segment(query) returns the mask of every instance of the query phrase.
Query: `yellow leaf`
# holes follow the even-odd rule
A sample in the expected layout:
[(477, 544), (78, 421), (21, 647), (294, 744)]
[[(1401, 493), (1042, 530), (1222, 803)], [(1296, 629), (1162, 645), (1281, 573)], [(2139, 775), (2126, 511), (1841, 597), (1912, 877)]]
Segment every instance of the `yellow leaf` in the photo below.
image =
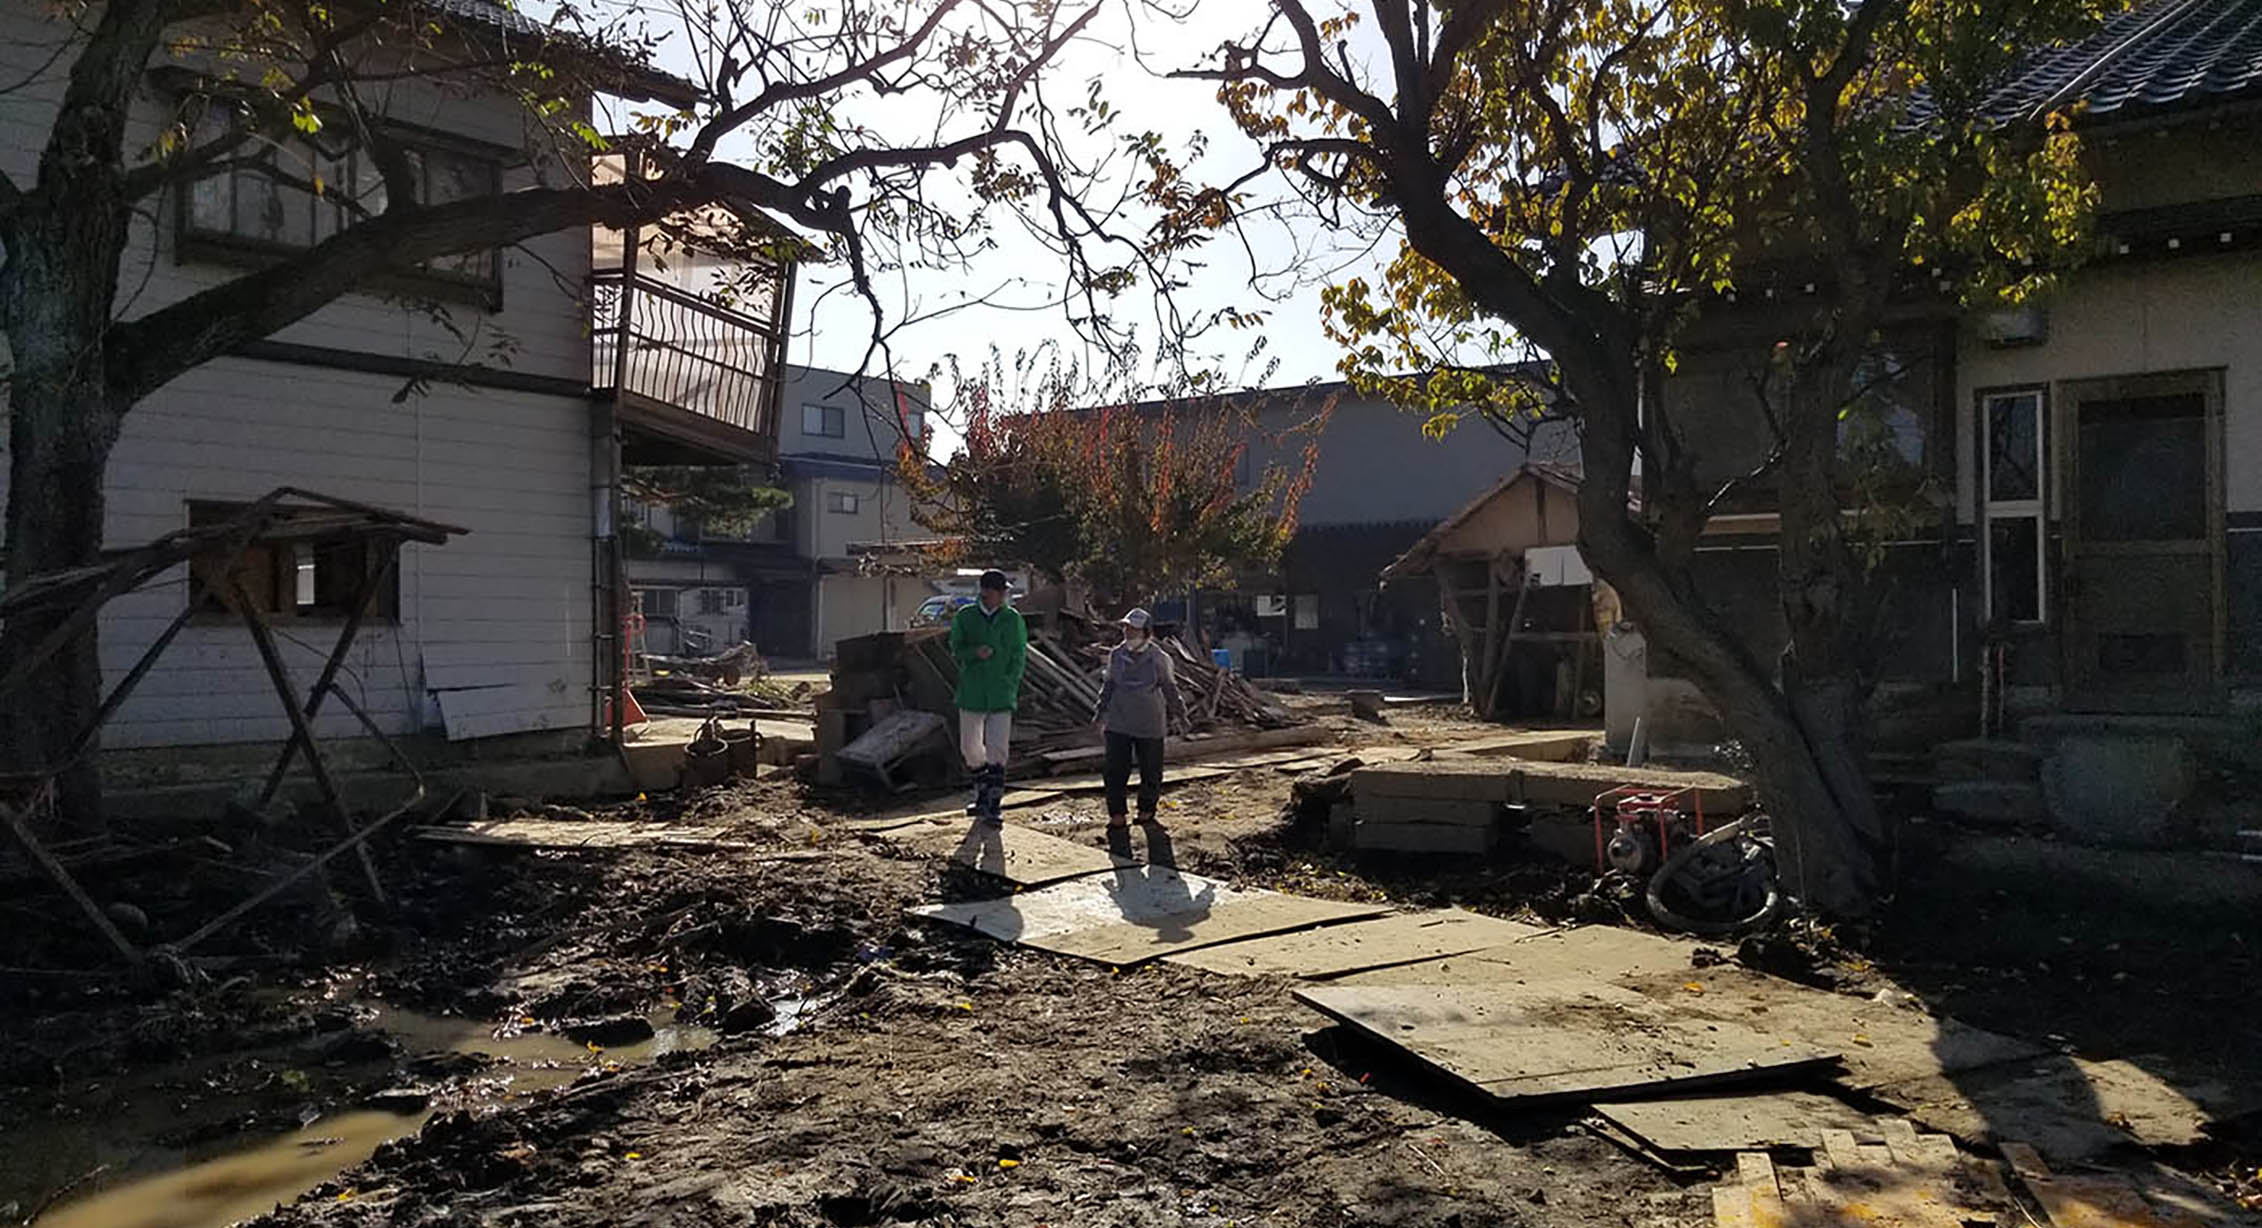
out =
[(1013, 1159), (1000, 1159), (997, 1166), (1002, 1169), (1012, 1169), (1020, 1166), (1021, 1162)]
[(642, 1153), (637, 1151), (631, 1151), (627, 1153), (625, 1158), (632, 1161), (643, 1159)]
[(1683, 988), (1687, 991), (1693, 993), (1701, 994), (1705, 992), (1705, 986), (1701, 983), (1692, 981), (1684, 984)]

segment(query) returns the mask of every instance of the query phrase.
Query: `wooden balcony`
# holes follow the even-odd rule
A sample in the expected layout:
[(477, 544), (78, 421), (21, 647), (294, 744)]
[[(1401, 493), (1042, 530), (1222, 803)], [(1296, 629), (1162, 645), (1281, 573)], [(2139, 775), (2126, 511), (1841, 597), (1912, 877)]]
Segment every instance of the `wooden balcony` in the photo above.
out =
[(774, 296), (777, 317), (768, 319), (719, 305), (700, 295), (649, 276), (610, 268), (592, 274), (594, 354), (592, 384), (598, 395), (616, 398), (624, 434), (624, 457), (630, 464), (771, 463), (777, 456), (779, 375), (784, 343), (783, 294)]

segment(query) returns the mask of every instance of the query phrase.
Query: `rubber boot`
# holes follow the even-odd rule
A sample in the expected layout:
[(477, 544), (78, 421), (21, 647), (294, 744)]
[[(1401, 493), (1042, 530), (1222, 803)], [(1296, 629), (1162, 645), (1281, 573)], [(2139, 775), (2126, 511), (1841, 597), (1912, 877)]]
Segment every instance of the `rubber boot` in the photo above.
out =
[(979, 819), (992, 826), (1002, 825), (1002, 800), (1005, 789), (1005, 771), (1002, 765), (988, 765), (983, 770)]

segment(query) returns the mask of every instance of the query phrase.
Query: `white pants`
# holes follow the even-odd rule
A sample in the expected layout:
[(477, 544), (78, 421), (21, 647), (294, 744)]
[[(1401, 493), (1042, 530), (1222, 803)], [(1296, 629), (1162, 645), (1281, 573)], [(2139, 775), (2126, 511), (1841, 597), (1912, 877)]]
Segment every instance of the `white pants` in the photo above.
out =
[(1011, 711), (989, 712), (960, 711), (960, 731), (961, 749), (968, 769), (986, 766), (1004, 766), (1008, 759), (1012, 715)]

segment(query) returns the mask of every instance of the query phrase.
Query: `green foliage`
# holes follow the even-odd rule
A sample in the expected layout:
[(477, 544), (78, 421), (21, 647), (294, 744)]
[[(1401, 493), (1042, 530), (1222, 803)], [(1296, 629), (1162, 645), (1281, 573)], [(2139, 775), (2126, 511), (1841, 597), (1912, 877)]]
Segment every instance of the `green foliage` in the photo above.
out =
[[(1171, 402), (1078, 409), (1067, 398), (1073, 379), (1056, 371), (1042, 378), (1016, 411), (1000, 408), (1009, 399), (1003, 370), (994, 357), (978, 382), (961, 381), (966, 405), (965, 448), (938, 470), (906, 450), (900, 475), (913, 496), (912, 515), (923, 527), (947, 539), (953, 560), (1021, 562), (1056, 580), (1075, 578), (1107, 597), (1137, 601), (1223, 580), (1239, 569), (1270, 565), (1295, 531), (1297, 511), (1317, 460), (1316, 442), (1303, 441), (1298, 466), (1251, 464), (1255, 427), (1231, 411), (1211, 404), (1195, 410)], [(1297, 432), (1315, 441), (1327, 408)]]
[[(735, 535), (752, 530), (763, 516), (793, 506), (791, 493), (768, 485), (764, 473), (748, 466), (631, 466), (623, 473), (623, 494), (647, 505), (668, 508), (679, 521), (694, 521), (710, 534)], [(641, 524), (622, 524), (620, 536), (632, 553), (647, 554), (657, 550), (661, 540), (658, 533)]]

